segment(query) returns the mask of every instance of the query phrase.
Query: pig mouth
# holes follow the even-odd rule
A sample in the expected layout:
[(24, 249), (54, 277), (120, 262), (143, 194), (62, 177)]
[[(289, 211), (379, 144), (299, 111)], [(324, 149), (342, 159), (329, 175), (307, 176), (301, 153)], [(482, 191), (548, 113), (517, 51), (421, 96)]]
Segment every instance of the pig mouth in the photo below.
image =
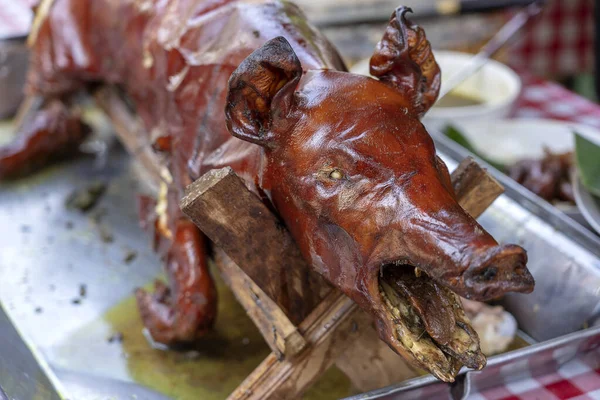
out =
[(384, 265), (380, 271), (378, 283), (384, 312), (384, 322), (387, 332), (393, 336), (392, 345), (398, 352), (411, 356), (419, 366), (427, 370), (439, 379), (446, 382), (453, 382), (460, 369), (464, 365), (470, 368), (480, 370), (486, 365), (486, 359), (480, 349), (479, 339), (465, 314), (459, 296), (447, 288), (437, 283), (421, 270), (403, 261)]

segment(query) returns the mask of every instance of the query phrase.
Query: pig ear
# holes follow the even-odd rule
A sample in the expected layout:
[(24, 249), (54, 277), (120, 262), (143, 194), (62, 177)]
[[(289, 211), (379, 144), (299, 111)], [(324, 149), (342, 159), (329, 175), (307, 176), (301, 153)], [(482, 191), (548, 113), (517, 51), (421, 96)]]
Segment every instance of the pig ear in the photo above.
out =
[(440, 69), (435, 60), (429, 43), (422, 28), (413, 24), (406, 18), (406, 14), (413, 11), (407, 7), (399, 7), (393, 14), (383, 37), (379, 43), (370, 61), (370, 73), (388, 85), (399, 90), (408, 97), (416, 113), (421, 116), (433, 105), (437, 98), (440, 89), (441, 77)]
[[(270, 131), (273, 107), (277, 104), (277, 113), (286, 112), (280, 108), (286, 106), (290, 101), (280, 101), (281, 96), (292, 96), (297, 83), (302, 74), (302, 68), (300, 62), (286, 38), (278, 37), (271, 40), (247, 57), (232, 74), (229, 81), (229, 89), (225, 111), (227, 126), (232, 135), (241, 139), (264, 146), (268, 145), (271, 138)], [(278, 97), (277, 101), (273, 100)]]

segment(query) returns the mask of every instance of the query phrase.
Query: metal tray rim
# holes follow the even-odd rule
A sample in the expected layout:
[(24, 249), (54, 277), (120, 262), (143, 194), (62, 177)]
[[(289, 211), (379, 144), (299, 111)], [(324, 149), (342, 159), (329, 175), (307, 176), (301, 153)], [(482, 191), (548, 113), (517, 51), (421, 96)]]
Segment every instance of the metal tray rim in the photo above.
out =
[[(533, 344), (525, 348), (515, 350), (497, 355), (489, 358), (486, 368), (491, 367), (526, 356), (563, 345), (571, 342), (575, 340), (592, 338), (597, 336), (600, 337), (600, 326), (597, 326), (574, 332), (546, 341)], [(378, 399), (382, 394), (389, 395), (399, 393), (406, 391), (425, 387), (432, 384), (437, 384), (442, 383), (430, 374), (425, 376), (415, 378), (369, 392), (345, 398), (344, 400), (363, 400)], [(463, 376), (470, 372), (479, 372), (463, 367), (458, 376)]]

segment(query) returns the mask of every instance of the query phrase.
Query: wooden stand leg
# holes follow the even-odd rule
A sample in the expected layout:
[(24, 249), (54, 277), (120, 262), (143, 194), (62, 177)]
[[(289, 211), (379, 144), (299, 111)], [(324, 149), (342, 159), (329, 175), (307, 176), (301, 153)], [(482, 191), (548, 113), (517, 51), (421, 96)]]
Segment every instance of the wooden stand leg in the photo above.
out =
[(305, 348), (307, 343), (294, 324), (289, 320), (285, 314), (264, 291), (237, 266), (222, 249), (216, 248), (215, 253), (215, 262), (219, 269), (222, 277), (237, 299), (257, 327), (278, 360), (282, 360), (285, 356), (290, 357), (295, 355)]
[(295, 357), (287, 358), (278, 363), (274, 354), (269, 355), (246, 379), (229, 397), (230, 400), (257, 400), (270, 399), (285, 400), (297, 398), (321, 376), (335, 361), (340, 355), (349, 350), (361, 333), (362, 328), (372, 323), (371, 317), (359, 310), (355, 303), (350, 300), (336, 289), (330, 293), (305, 321), (300, 324), (299, 329), (307, 342), (307, 348)]

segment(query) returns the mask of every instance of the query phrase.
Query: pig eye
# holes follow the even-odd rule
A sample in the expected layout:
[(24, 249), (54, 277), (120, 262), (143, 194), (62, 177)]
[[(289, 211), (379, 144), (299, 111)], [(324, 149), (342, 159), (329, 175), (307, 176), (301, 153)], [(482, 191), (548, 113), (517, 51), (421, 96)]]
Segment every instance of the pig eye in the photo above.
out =
[(335, 180), (340, 180), (344, 178), (344, 175), (342, 171), (338, 169), (333, 169), (329, 174), (329, 178)]

